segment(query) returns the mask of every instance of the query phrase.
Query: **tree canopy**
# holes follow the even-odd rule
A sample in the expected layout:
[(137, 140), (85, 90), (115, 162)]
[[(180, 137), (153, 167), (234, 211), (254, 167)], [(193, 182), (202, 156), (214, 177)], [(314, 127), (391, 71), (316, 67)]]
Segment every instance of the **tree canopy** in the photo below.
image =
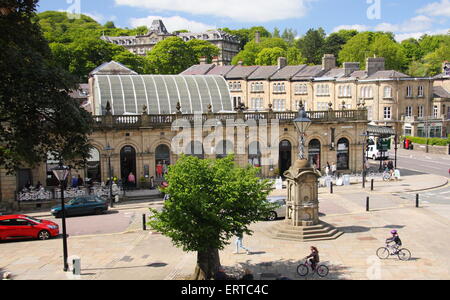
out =
[(171, 196), (165, 203), (162, 212), (152, 210), (153, 215), (149, 223), (151, 227), (171, 239), (174, 244), (187, 252), (198, 251), (198, 265), (196, 273), (203, 273), (195, 279), (210, 279), (220, 264), (218, 250), (223, 250), (233, 236), (252, 233), (248, 225), (263, 219), (274, 206), (265, 200), (272, 189), (272, 184), (267, 180), (261, 180), (257, 175), (259, 170), (251, 166), (244, 168), (239, 167), (235, 164), (233, 155), (223, 159), (213, 160), (204, 160), (194, 157), (182, 156), (175, 165), (169, 167), (169, 171), (166, 178), (169, 186), (163, 191)]
[(83, 163), (88, 156), (91, 147), (87, 137), (91, 130), (92, 119), (89, 113), (80, 107), (80, 103), (69, 96), (70, 91), (76, 90), (76, 86), (74, 78), (57, 64), (39, 26), (34, 21), (36, 6), (35, 1), (26, 1), (16, 0), (11, 2), (15, 8), (11, 13), (0, 15), (0, 26), (2, 33), (0, 37), (0, 43), (2, 47), (0, 54), (0, 71), (2, 75), (0, 83), (0, 165), (12, 172), (22, 166), (33, 167), (42, 162), (46, 161), (49, 153), (53, 154), (56, 158), (77, 163)]

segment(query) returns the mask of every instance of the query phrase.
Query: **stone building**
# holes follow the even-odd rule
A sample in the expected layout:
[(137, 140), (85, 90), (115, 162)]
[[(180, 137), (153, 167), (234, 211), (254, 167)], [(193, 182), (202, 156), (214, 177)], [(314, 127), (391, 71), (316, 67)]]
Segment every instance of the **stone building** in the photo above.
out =
[[(249, 111), (241, 108), (235, 111), (231, 92), (223, 74), (232, 69), (225, 66), (217, 68), (215, 75), (139, 75), (120, 64), (112, 62), (101, 66), (91, 73), (87, 105), (93, 113), (95, 127), (90, 139), (94, 148), (85, 170), (72, 170), (72, 176), (80, 175), (98, 182), (106, 182), (109, 177), (109, 158), (112, 166), (112, 176), (121, 179), (124, 184), (130, 186), (127, 182), (127, 177), (130, 172), (136, 175), (137, 182), (131, 186), (143, 187), (153, 176), (158, 183), (168, 166), (175, 163), (182, 153), (203, 158), (220, 158), (233, 152), (237, 163), (243, 166), (250, 164), (261, 167), (261, 176), (270, 177), (284, 174), (299, 155), (299, 135), (292, 121), (297, 117), (298, 111), (277, 111), (270, 109), (263, 111)], [(338, 171), (342, 173), (359, 172), (362, 168), (364, 138), (360, 135), (367, 130), (367, 111), (361, 107), (358, 109), (309, 111), (308, 116), (313, 122), (307, 133), (305, 145), (310, 162), (323, 171), (327, 162), (337, 164)], [(47, 162), (34, 169), (23, 167), (14, 175), (8, 176), (0, 169), (0, 206), (17, 206), (18, 193), (29, 180), (33, 186), (40, 181), (49, 191), (57, 185), (51, 170), (59, 163), (49, 158)], [(265, 67), (261, 73), (256, 73), (251, 82), (267, 81), (268, 76), (280, 71)], [(46, 201), (28, 197), (27, 202), (34, 206)], [(291, 76), (293, 72), (282, 72), (278, 74), (280, 81)], [(192, 140), (180, 143), (180, 134), (192, 136)], [(114, 149), (110, 157), (106, 149), (107, 145)], [(220, 132), (220, 124), (231, 125)], [(253, 67), (241, 67), (251, 73)], [(236, 75), (242, 74), (238, 67)]]
[(220, 30), (211, 30), (199, 33), (185, 32), (181, 32), (169, 33), (162, 21), (163, 20), (154, 20), (147, 34), (140, 36), (120, 36), (116, 37), (106, 36), (102, 36), (101, 39), (108, 42), (123, 46), (133, 53), (139, 55), (145, 56), (147, 52), (151, 50), (159, 42), (169, 37), (177, 36), (186, 42), (193, 39), (206, 40), (219, 48), (220, 52), (216, 62), (219, 65), (229, 65), (231, 62), (234, 56), (238, 54), (240, 50), (240, 41), (237, 37)]
[[(391, 127), (400, 135), (408, 133), (408, 118), (422, 118), (436, 114), (433, 103), (436, 99), (433, 85), (437, 78), (414, 78), (394, 70), (385, 70), (385, 58), (367, 58), (366, 70), (360, 70), (359, 63), (345, 62), (341, 68), (336, 67), (336, 57), (327, 54), (323, 58), (322, 65), (312, 66), (305, 65), (289, 66), (284, 58), (280, 58), (277, 66), (247, 66), (237, 65), (222, 73), (229, 85), (232, 99), (234, 103), (242, 102), (251, 111), (267, 111), (271, 106), (274, 111), (286, 111), (297, 110), (301, 101), (310, 111), (323, 111), (331, 108), (336, 110), (345, 109), (356, 109), (362, 105), (367, 107), (369, 120), (375, 125)], [(213, 64), (199, 64), (191, 67), (181, 74), (200, 75), (213, 74), (218, 67)]]

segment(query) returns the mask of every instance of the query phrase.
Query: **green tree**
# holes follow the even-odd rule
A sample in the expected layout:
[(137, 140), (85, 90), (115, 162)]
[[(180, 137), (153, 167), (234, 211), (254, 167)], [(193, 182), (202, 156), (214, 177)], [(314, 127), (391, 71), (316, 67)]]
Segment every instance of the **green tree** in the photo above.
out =
[(273, 48), (266, 48), (261, 51), (257, 56), (255, 63), (258, 65), (266, 65), (264, 66), (276, 65), (279, 57), (285, 57), (286, 55), (286, 51), (281, 48), (277, 47)]
[(310, 29), (303, 37), (298, 40), (298, 46), (301, 51), (302, 56), (306, 58), (308, 64), (321, 64), (324, 53), (325, 38), (326, 36), (325, 32), (323, 28), (317, 29)]
[(0, 81), (0, 166), (12, 172), (23, 166), (34, 167), (38, 164), (46, 161), (48, 152), (52, 154), (57, 158), (81, 164), (87, 159), (91, 146), (87, 137), (91, 132), (92, 118), (89, 113), (80, 107), (80, 103), (69, 96), (69, 92), (75, 89), (76, 85), (72, 77), (55, 63), (50, 48), (35, 20), (36, 1), (9, 0), (2, 3), (1, 7), (14, 7), (9, 13), (0, 12), (0, 26), (1, 30), (0, 41), (2, 48), (0, 52), (0, 71), (2, 75)]
[(280, 30), (276, 27), (275, 26), (273, 33), (272, 32), (272, 37), (276, 38), (280, 38), (281, 37), (280, 34)]
[(133, 70), (139, 74), (145, 74), (146, 70), (148, 69), (147, 64), (148, 62), (146, 58), (141, 56), (136, 55), (128, 51), (124, 51), (112, 57), (112, 60), (116, 61)]
[(256, 65), (256, 60), (259, 54), (263, 49), (272, 48), (282, 48), (285, 52), (288, 48), (288, 45), (283, 39), (279, 38), (262, 38), (260, 43), (256, 43), (254, 40), (246, 44), (243, 50), (237, 55), (233, 58), (232, 63), (234, 65), (238, 64), (239, 61), (242, 61), (244, 65)]
[(145, 73), (160, 74), (178, 74), (190, 67), (198, 62), (198, 59), (193, 49), (181, 39), (177, 37), (170, 37), (160, 42), (147, 54), (148, 62), (148, 69)]
[(340, 52), (345, 44), (354, 36), (359, 33), (355, 30), (341, 30), (338, 32), (333, 33), (326, 37), (324, 46), (323, 47), (323, 53), (326, 54), (332, 54), (336, 56), (334, 57), (338, 57)]
[(188, 40), (187, 44), (193, 51), (195, 56), (198, 58), (202, 57), (206, 57), (209, 64), (210, 63), (211, 63), (213, 57), (218, 56), (220, 52), (220, 49), (216, 46), (207, 41), (201, 40), (193, 39), (189, 41)]
[(386, 69), (402, 71), (406, 70), (408, 61), (403, 49), (400, 44), (399, 44), (388, 35), (376, 35), (370, 47), (370, 57), (375, 55), (379, 57), (384, 57), (386, 61)]
[(196, 280), (211, 279), (220, 265), (219, 250), (223, 250), (233, 236), (244, 234), (253, 234), (248, 225), (260, 221), (273, 207), (266, 200), (272, 188), (272, 184), (267, 180), (261, 180), (257, 175), (259, 170), (253, 167), (241, 168), (235, 164), (233, 156), (216, 160), (202, 160), (195, 157), (182, 156), (176, 164), (170, 167), (166, 178), (169, 186), (163, 191), (171, 196), (165, 203), (162, 212), (151, 210), (153, 214), (149, 223), (151, 227), (171, 239), (175, 246), (182, 248), (186, 252), (197, 252), (197, 266), (193, 278)]
[(293, 46), (297, 35), (297, 31), (294, 30), (290, 28), (286, 28), (283, 32), (281, 36), (285, 42), (286, 41), (290, 46)]
[(289, 47), (286, 53), (286, 57), (289, 65), (298, 65), (305, 64), (306, 62), (306, 60), (302, 55), (299, 49), (295, 47)]

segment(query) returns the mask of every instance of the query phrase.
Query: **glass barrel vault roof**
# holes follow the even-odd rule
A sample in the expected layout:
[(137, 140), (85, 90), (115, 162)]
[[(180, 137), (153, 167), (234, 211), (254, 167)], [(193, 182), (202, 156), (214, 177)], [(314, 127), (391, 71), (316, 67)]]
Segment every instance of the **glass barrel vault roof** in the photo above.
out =
[(106, 104), (110, 102), (113, 115), (130, 115), (141, 114), (145, 105), (149, 114), (171, 114), (176, 113), (176, 106), (180, 101), (182, 113), (191, 114), (197, 112), (207, 113), (208, 109), (208, 105), (211, 104), (213, 112), (229, 112), (233, 111), (232, 101), (227, 83), (223, 77), (211, 75), (201, 76), (176, 75), (94, 75), (95, 111), (95, 115), (104, 115), (106, 112)]

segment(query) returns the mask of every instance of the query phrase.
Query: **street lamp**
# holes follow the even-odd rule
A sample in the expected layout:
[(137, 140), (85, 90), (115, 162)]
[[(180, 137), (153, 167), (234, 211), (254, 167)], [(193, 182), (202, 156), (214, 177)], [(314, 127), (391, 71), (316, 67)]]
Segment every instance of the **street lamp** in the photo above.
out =
[(310, 126), (312, 122), (307, 116), (307, 114), (304, 107), (302, 103), (301, 102), (299, 113), (297, 118), (293, 121), (296, 127), (300, 134), (299, 160), (305, 160), (304, 141), (304, 137), (306, 132)]
[(62, 217), (63, 239), (63, 250), (64, 268), (64, 272), (68, 272), (68, 264), (67, 260), (68, 260), (67, 238), (66, 221), (66, 217), (64, 197), (64, 183), (66, 180), (70, 172), (70, 168), (66, 166), (64, 166), (62, 161), (60, 161), (59, 166), (55, 168), (52, 170), (55, 176), (58, 180), (60, 184), (61, 192), (61, 207)]
[(111, 208), (114, 207), (113, 199), (112, 194), (112, 182), (113, 180), (112, 176), (111, 159), (112, 153), (113, 155), (114, 148), (113, 148), (108, 144), (104, 149), (104, 150), (107, 154), (108, 158), (109, 174), (109, 192), (110, 204)]

